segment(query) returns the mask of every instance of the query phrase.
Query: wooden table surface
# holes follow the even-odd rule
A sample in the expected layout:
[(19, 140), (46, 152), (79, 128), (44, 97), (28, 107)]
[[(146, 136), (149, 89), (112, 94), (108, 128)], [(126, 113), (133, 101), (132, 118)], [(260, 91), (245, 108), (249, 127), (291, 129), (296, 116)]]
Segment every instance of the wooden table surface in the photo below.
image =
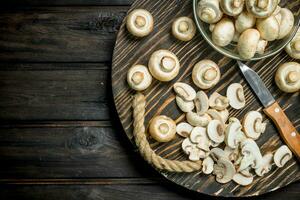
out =
[[(111, 59), (117, 31), (133, 0), (66, 0), (52, 1), (26, 0), (22, 1), (14, 0), (6, 1), (1, 4), (0, 21), (0, 160), (0, 199), (41, 199), (46, 200), (59, 199), (133, 199), (137, 200), (154, 199), (168, 200), (187, 199), (207, 199), (212, 197), (190, 192), (168, 182), (143, 161), (133, 147), (123, 132), (113, 104), (111, 92)], [(300, 199), (299, 182), (272, 193), (263, 196), (259, 199)]]

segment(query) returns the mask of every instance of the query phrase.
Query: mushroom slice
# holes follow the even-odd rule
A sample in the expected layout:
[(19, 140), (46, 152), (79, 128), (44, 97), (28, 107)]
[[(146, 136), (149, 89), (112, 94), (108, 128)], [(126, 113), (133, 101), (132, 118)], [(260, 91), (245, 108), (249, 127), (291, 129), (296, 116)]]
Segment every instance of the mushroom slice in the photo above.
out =
[(209, 151), (209, 155), (216, 163), (219, 159), (223, 158), (226, 158), (226, 154), (225, 154), (224, 150), (221, 149), (216, 147), (216, 148), (211, 149), (210, 153)]
[(228, 18), (224, 18), (216, 24), (215, 27), (212, 32), (212, 39), (215, 44), (221, 47), (224, 47), (230, 44), (231, 41), (233, 40), (235, 32), (234, 24), (231, 19)]
[(148, 65), (150, 72), (154, 78), (158, 79), (157, 80), (165, 82), (170, 81), (175, 78), (178, 74), (180, 69), (180, 64), (178, 59), (176, 55), (173, 53), (167, 50), (158, 50), (153, 53), (150, 58), (149, 61)]
[(216, 176), (216, 181), (223, 184), (227, 183), (231, 181), (233, 177), (236, 172), (234, 165), (228, 160), (224, 158), (220, 158), (214, 166), (213, 174), (217, 175)]
[(255, 169), (255, 173), (259, 176), (262, 176), (266, 174), (271, 171), (273, 159), (273, 154), (271, 153), (267, 153), (263, 156), (261, 166), (260, 164), (259, 168)]
[(133, 65), (129, 70), (127, 74), (127, 81), (129, 86), (133, 89), (137, 91), (141, 91), (146, 89), (151, 85), (152, 81), (152, 77), (150, 73), (149, 72), (147, 67), (143, 65)]
[(279, 25), (280, 25), (279, 30), (279, 35), (277, 39), (282, 39), (288, 35), (291, 32), (294, 25), (294, 16), (292, 12), (289, 9), (285, 8), (281, 8), (279, 14), (281, 19)]
[(254, 140), (248, 138), (248, 139), (245, 140), (241, 142), (241, 153), (243, 156), (239, 167), (239, 171), (243, 170), (249, 167), (250, 166), (255, 169), (259, 168), (261, 166), (262, 160), (262, 156), (259, 148)]
[(172, 140), (175, 136), (176, 132), (176, 125), (175, 121), (168, 117), (163, 115), (159, 116), (157, 116), (150, 120), (149, 125), (149, 132), (150, 134), (156, 141), (161, 142), (168, 142)]
[(146, 10), (142, 9), (136, 9), (132, 11), (131, 11), (126, 20), (126, 26), (129, 32), (133, 35), (137, 37), (144, 37), (150, 34), (153, 30), (154, 25), (154, 21), (152, 16), (151, 13)]
[(221, 75), (218, 65), (214, 62), (210, 60), (202, 60), (195, 65), (192, 72), (192, 78), (195, 85), (202, 89), (209, 89), (213, 87), (219, 82)]
[(213, 159), (209, 156), (205, 158), (202, 163), (202, 170), (204, 174), (208, 174), (207, 175), (212, 173), (213, 171), (214, 163)]
[(226, 95), (229, 101), (230, 106), (234, 108), (235, 109), (240, 109), (244, 107), (245, 107), (246, 102), (244, 92), (243, 86), (241, 84), (237, 83), (232, 83), (227, 89), (227, 93)]
[(182, 97), (176, 96), (176, 102), (181, 111), (185, 112), (188, 113), (186, 112), (191, 112), (194, 108), (195, 106), (193, 102), (194, 101), (186, 101), (181, 98)]
[(172, 33), (174, 37), (180, 40), (185, 41), (189, 41), (195, 36), (196, 32), (196, 28), (195, 24), (191, 18), (187, 17), (179, 17), (173, 22), (172, 27)]
[(214, 109), (209, 109), (207, 112), (207, 114), (209, 114), (213, 120), (217, 120), (223, 122), (223, 126), (225, 129), (225, 123), (222, 116), (220, 112)]
[(271, 15), (275, 10), (279, 2), (279, 0), (246, 0), (246, 6), (247, 10), (257, 18), (265, 18)]
[(196, 93), (194, 89), (189, 85), (185, 83), (179, 82), (178, 82), (173, 85), (174, 90), (179, 97), (180, 97), (185, 101), (193, 101), (196, 97)]
[(241, 13), (237, 18), (235, 22), (235, 27), (237, 32), (241, 33), (250, 28), (254, 27), (254, 26), (256, 22), (256, 18), (250, 13), (246, 11), (245, 11)]
[(205, 153), (205, 152), (198, 148), (197, 147), (196, 145), (191, 142), (189, 138), (185, 138), (187, 139), (183, 140), (182, 144), (182, 148), (185, 154), (187, 154), (189, 156), (189, 160), (193, 161), (197, 161), (201, 159), (202, 158), (204, 158), (206, 154)]
[(263, 118), (261, 113), (257, 111), (249, 111), (245, 116), (243, 120), (243, 129), (246, 136), (255, 140), (259, 138), (261, 134), (265, 132), (267, 123), (263, 123)]
[(209, 139), (213, 141), (215, 143), (221, 143), (223, 142), (225, 137), (224, 130), (223, 122), (222, 122), (218, 120), (214, 120), (210, 121), (207, 127), (207, 132)]
[(275, 77), (275, 81), (280, 90), (285, 91), (283, 92), (291, 93), (296, 92), (300, 90), (300, 64), (296, 62), (288, 62), (281, 65), (280, 66), (277, 71)]
[(289, 55), (291, 57), (295, 59), (300, 59), (300, 28), (299, 28), (295, 36), (291, 41), (285, 48), (285, 50)]
[(198, 115), (197, 113), (193, 112), (188, 112), (186, 115), (187, 122), (191, 125), (193, 126), (197, 126), (206, 127), (211, 119), (209, 115), (207, 114), (206, 113), (202, 115)]
[(227, 146), (233, 149), (234, 149), (238, 148), (239, 144), (244, 140), (246, 139), (245, 135), (244, 134), (241, 130), (242, 128), (241, 124), (238, 120), (234, 119), (234, 121), (231, 117), (230, 121), (225, 130), (225, 142)]
[(281, 147), (277, 149), (274, 155), (274, 162), (276, 166), (280, 168), (284, 166), (292, 157), (292, 153), (290, 149), (285, 145), (282, 145)]
[(206, 129), (202, 127), (195, 127), (192, 131), (190, 136), (190, 140), (194, 143), (195, 143), (198, 148), (207, 152), (209, 151), (210, 142), (206, 132)]
[(196, 111), (198, 115), (202, 115), (202, 114), (206, 113), (209, 107), (209, 104), (208, 97), (205, 92), (201, 91), (199, 91), (198, 93), (197, 91), (196, 98), (194, 100), (195, 108), (196, 106)]
[(223, 109), (225, 110), (217, 111), (220, 115), (224, 123), (224, 125), (227, 121), (229, 117), (229, 111), (227, 109)]
[(239, 53), (240, 56), (245, 59), (251, 59), (255, 54), (257, 50), (258, 43), (260, 39), (260, 34), (258, 30), (250, 28), (250, 29), (245, 30), (241, 35), (238, 42), (237, 49)]
[(197, 13), (200, 19), (205, 22), (210, 24), (218, 22), (221, 18), (222, 18), (223, 14), (220, 8), (219, 4), (219, 0), (200, 0), (198, 4), (198, 8)]
[(210, 107), (215, 109), (218, 110), (222, 110), (226, 109), (229, 105), (229, 99), (224, 96), (223, 96), (216, 92), (214, 92), (209, 98), (209, 105)]
[(222, 9), (224, 13), (230, 16), (236, 16), (240, 14), (243, 10), (244, 6), (244, 0), (220, 0), (220, 4)]
[(236, 173), (233, 177), (233, 181), (240, 185), (245, 186), (250, 185), (253, 181), (254, 178), (255, 177), (251, 176), (248, 177), (240, 173)]
[(272, 15), (267, 18), (262, 19), (258, 19), (256, 23), (257, 27), (257, 29), (260, 33), (261, 38), (262, 38), (268, 41), (273, 41), (277, 39), (279, 37), (280, 25), (278, 22), (278, 21), (275, 16)]
[(183, 137), (189, 137), (193, 129), (193, 128), (194, 127), (189, 124), (185, 122), (180, 122), (182, 123), (177, 124), (176, 129), (177, 134)]
[(232, 163), (236, 164), (240, 157), (240, 153), (239, 148), (233, 149), (227, 146), (224, 148), (224, 152), (226, 156)]

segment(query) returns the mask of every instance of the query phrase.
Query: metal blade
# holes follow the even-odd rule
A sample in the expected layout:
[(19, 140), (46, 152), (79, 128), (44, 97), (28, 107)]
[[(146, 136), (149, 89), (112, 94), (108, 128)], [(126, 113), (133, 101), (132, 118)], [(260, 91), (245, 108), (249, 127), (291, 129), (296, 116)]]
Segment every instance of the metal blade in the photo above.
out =
[(244, 76), (254, 92), (261, 102), (265, 108), (266, 107), (267, 107), (274, 103), (275, 101), (272, 95), (263, 82), (257, 73), (251, 69), (246, 65), (239, 61), (237, 61), (240, 68)]

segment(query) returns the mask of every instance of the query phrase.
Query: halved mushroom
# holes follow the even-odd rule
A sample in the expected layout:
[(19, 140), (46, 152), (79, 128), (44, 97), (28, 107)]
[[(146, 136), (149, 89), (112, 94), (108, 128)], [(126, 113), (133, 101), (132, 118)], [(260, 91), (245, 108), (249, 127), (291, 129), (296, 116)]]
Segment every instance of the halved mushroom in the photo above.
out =
[(177, 134), (183, 137), (189, 137), (194, 127), (189, 124), (185, 122), (180, 122), (182, 123), (177, 124), (176, 129)]
[(240, 173), (236, 173), (233, 177), (233, 181), (240, 185), (245, 186), (250, 185), (253, 181), (254, 177), (252, 176), (246, 176)]
[(204, 158), (206, 154), (205, 153), (205, 152), (198, 148), (197, 148), (196, 144), (193, 144), (190, 140), (189, 138), (185, 138), (187, 139), (183, 140), (182, 144), (182, 148), (185, 154), (187, 154), (189, 156), (189, 160), (193, 161), (197, 161), (201, 159), (202, 158)]
[(198, 113), (192, 112), (188, 112), (186, 115), (187, 122), (193, 126), (197, 126), (206, 127), (211, 119), (209, 115), (205, 113), (206, 114), (200, 115), (196, 114)]
[(209, 105), (212, 109), (213, 108), (217, 110), (222, 110), (226, 109), (229, 105), (229, 100), (224, 96), (223, 96), (216, 92), (214, 92), (209, 98)]
[(244, 0), (220, 0), (220, 4), (222, 9), (224, 13), (230, 16), (236, 16), (240, 14), (243, 10), (244, 6)]
[(132, 11), (131, 11), (126, 20), (126, 26), (129, 32), (133, 35), (137, 37), (144, 37), (150, 34), (153, 30), (154, 25), (154, 21), (152, 16), (150, 12), (146, 10), (142, 9), (136, 9)]
[(276, 15), (280, 15), (280, 20), (281, 18), (279, 25), (279, 35), (277, 39), (282, 39), (288, 35), (291, 32), (294, 25), (294, 16), (292, 12), (289, 9), (285, 8), (281, 8), (279, 14)]
[(275, 16), (272, 15), (267, 18), (262, 19), (258, 19), (256, 23), (257, 27), (257, 29), (260, 33), (261, 38), (262, 38), (268, 41), (272, 41), (276, 40), (279, 36), (280, 29), (280, 25), (278, 22), (278, 21)]
[(246, 6), (247, 10), (257, 18), (265, 18), (271, 15), (275, 10), (279, 2), (279, 0), (246, 0)]
[(183, 99), (183, 100), (188, 101), (193, 101), (196, 97), (196, 91), (189, 85), (185, 83), (179, 82), (178, 82), (173, 85), (173, 88), (177, 95)]
[(239, 120), (231, 118), (229, 121), (230, 121), (225, 130), (225, 142), (227, 146), (233, 149), (234, 149), (238, 148), (239, 144), (244, 140), (246, 139), (246, 137), (242, 131), (241, 132), (242, 127), (240, 122), (239, 121)]
[(202, 163), (202, 172), (205, 174), (211, 174), (213, 171), (214, 163), (213, 159), (209, 156), (205, 158)]
[(235, 27), (237, 32), (241, 33), (245, 31), (247, 29), (254, 27), (254, 26), (256, 22), (256, 18), (250, 13), (246, 11), (245, 11), (241, 13), (237, 18), (235, 22)]
[(295, 36), (291, 41), (285, 48), (285, 50), (289, 55), (291, 57), (295, 59), (300, 59), (300, 28), (299, 28)]
[(224, 18), (216, 24), (212, 32), (212, 39), (215, 44), (222, 47), (227, 46), (233, 39), (235, 32), (234, 23), (228, 18)]
[(202, 60), (195, 65), (192, 72), (192, 78), (195, 85), (202, 89), (209, 89), (213, 87), (219, 82), (221, 75), (218, 65), (214, 62), (210, 60)]
[(210, 153), (209, 151), (209, 155), (216, 163), (219, 159), (223, 158), (226, 158), (226, 154), (225, 154), (224, 150), (221, 149), (216, 147), (216, 148), (211, 149)]
[(207, 127), (207, 132), (209, 139), (213, 141), (215, 143), (221, 143), (223, 142), (225, 138), (223, 122), (222, 122), (218, 120), (213, 120), (211, 121), (210, 121)]
[(133, 65), (129, 70), (127, 74), (127, 81), (129, 86), (133, 89), (137, 91), (141, 91), (146, 89), (151, 85), (152, 81), (152, 77), (150, 73), (149, 72), (147, 67), (143, 65)]
[(263, 156), (261, 165), (256, 169), (255, 168), (255, 172), (258, 176), (262, 176), (266, 174), (271, 170), (272, 166), (273, 159), (273, 155), (270, 151), (269, 153), (267, 153)]
[(277, 149), (274, 155), (274, 162), (276, 166), (280, 168), (284, 166), (292, 157), (292, 153), (290, 149), (285, 145), (282, 145), (281, 147)]
[(200, 0), (198, 4), (198, 9), (197, 13), (200, 19), (205, 22), (210, 24), (218, 22), (221, 18), (222, 18), (223, 14), (220, 8), (219, 1), (220, 0)]
[(173, 53), (167, 50), (159, 50), (154, 52), (151, 56), (149, 60), (148, 66), (151, 74), (155, 78), (160, 81), (165, 81), (163, 82), (169, 81), (173, 79), (178, 75), (180, 68), (180, 64), (178, 59), (176, 55)]
[(239, 167), (239, 171), (243, 170), (249, 167), (250, 166), (255, 169), (259, 168), (261, 166), (262, 160), (262, 156), (260, 150), (255, 141), (249, 138), (241, 142), (241, 153), (243, 156)]
[(156, 141), (161, 142), (168, 142), (175, 138), (176, 130), (176, 125), (175, 121), (170, 118), (166, 116), (160, 115), (162, 116), (157, 116), (150, 120), (149, 125), (149, 132), (153, 139), (154, 138)]
[(182, 112), (190, 112), (194, 109), (195, 105), (193, 102), (194, 101), (186, 101), (177, 95), (176, 98), (176, 102), (178, 106)]
[(277, 71), (275, 77), (275, 81), (280, 90), (285, 91), (283, 92), (291, 93), (296, 92), (300, 90), (300, 64), (296, 62), (288, 62), (281, 65), (280, 66)]
[(172, 33), (174, 37), (182, 41), (189, 41), (195, 36), (196, 32), (196, 28), (195, 24), (191, 18), (187, 17), (179, 17), (173, 22), (172, 27)]
[(240, 56), (245, 59), (250, 59), (254, 56), (257, 51), (258, 41), (259, 43), (260, 38), (260, 34), (258, 30), (249, 28), (251, 29), (249, 29), (245, 30), (241, 35), (238, 42), (237, 49)]
[(214, 168), (213, 172), (216, 176), (216, 181), (223, 184), (227, 183), (231, 181), (233, 177), (236, 172), (234, 165), (228, 160), (224, 158), (220, 158), (214, 166)]
[(267, 124), (263, 122), (263, 117), (261, 113), (257, 111), (250, 111), (244, 116), (243, 123), (243, 128), (244, 132), (247, 136), (247, 137), (251, 138), (255, 140), (259, 138), (261, 134), (265, 132)]
[(207, 152), (209, 151), (210, 142), (206, 132), (206, 129), (202, 127), (195, 127), (192, 131), (190, 135), (190, 140), (194, 143), (195, 143), (198, 148)]
[(244, 107), (245, 107), (246, 101), (244, 94), (244, 90), (242, 85), (238, 83), (232, 83), (227, 89), (227, 93), (226, 95), (229, 101), (230, 106), (236, 109), (240, 109)]
[(208, 96), (207, 96), (205, 92), (201, 91), (199, 91), (198, 93), (197, 91), (196, 98), (194, 100), (195, 108), (196, 106), (196, 111), (198, 115), (203, 115), (208, 110), (209, 106)]

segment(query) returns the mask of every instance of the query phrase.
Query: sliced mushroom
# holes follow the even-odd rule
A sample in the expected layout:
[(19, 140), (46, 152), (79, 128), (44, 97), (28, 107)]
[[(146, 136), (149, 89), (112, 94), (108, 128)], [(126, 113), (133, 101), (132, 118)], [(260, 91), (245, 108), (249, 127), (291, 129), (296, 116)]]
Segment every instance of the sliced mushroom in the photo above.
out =
[(255, 54), (257, 50), (258, 43), (260, 39), (260, 32), (255, 29), (246, 29), (241, 35), (238, 42), (237, 49), (240, 56), (244, 59), (251, 59)]
[(229, 105), (229, 100), (224, 96), (223, 96), (216, 92), (214, 92), (209, 98), (209, 105), (212, 109), (213, 108), (217, 110), (222, 110), (226, 109)]
[(233, 181), (240, 185), (245, 186), (250, 185), (253, 181), (254, 178), (255, 177), (251, 176), (248, 177), (240, 173), (236, 173), (233, 177)]
[(206, 129), (202, 127), (195, 127), (192, 131), (190, 136), (190, 140), (194, 143), (195, 143), (197, 147), (207, 152), (209, 151), (210, 142), (206, 132)]
[(261, 55), (265, 53), (266, 48), (268, 44), (268, 41), (261, 39), (258, 41), (257, 48), (256, 52)]
[(244, 94), (244, 90), (242, 85), (238, 83), (232, 83), (227, 89), (227, 93), (226, 95), (229, 101), (230, 106), (236, 109), (240, 109), (244, 107), (245, 107), (246, 101)]
[(281, 147), (277, 149), (274, 155), (274, 162), (276, 166), (280, 168), (284, 166), (292, 157), (292, 153), (290, 149), (285, 145), (282, 145)]
[(251, 138), (255, 140), (259, 138), (261, 134), (265, 132), (267, 124), (263, 122), (263, 117), (261, 113), (257, 111), (249, 111), (245, 116), (243, 120), (243, 128), (244, 132), (247, 136), (247, 137)]
[(222, 158), (226, 158), (226, 154), (225, 154), (224, 150), (223, 150), (219, 148), (214, 148), (209, 152), (209, 156), (216, 162), (220, 159)]
[(179, 82), (178, 82), (173, 85), (173, 88), (177, 95), (183, 99), (183, 100), (188, 101), (193, 101), (196, 97), (196, 91), (189, 85), (185, 83)]
[(152, 16), (151, 13), (146, 10), (142, 9), (136, 9), (132, 11), (131, 11), (126, 20), (126, 26), (129, 32), (133, 35), (137, 37), (144, 37), (150, 34), (153, 30), (154, 25), (154, 21)]
[(260, 150), (255, 141), (249, 138), (241, 142), (241, 153), (243, 156), (239, 167), (239, 171), (243, 170), (249, 167), (250, 166), (255, 169), (259, 168), (261, 166), (262, 160), (262, 156)]
[(241, 13), (237, 18), (235, 22), (235, 27), (237, 32), (241, 33), (245, 31), (247, 29), (254, 27), (254, 26), (256, 22), (256, 18), (250, 13), (246, 11), (245, 11)]
[(216, 120), (224, 122), (222, 123), (224, 128), (225, 128), (225, 122), (223, 117), (220, 112), (214, 109), (209, 109), (207, 112), (207, 114), (209, 114), (213, 120)]
[(177, 95), (176, 98), (176, 102), (178, 106), (182, 112), (190, 112), (194, 109), (195, 105), (194, 105), (193, 101), (186, 101)]
[(209, 115), (205, 113), (206, 114), (200, 115), (196, 114), (198, 113), (192, 112), (188, 112), (186, 115), (187, 122), (193, 126), (197, 126), (206, 127), (211, 119)]
[(150, 120), (149, 125), (149, 132), (150, 134), (156, 141), (161, 142), (168, 142), (175, 138), (176, 130), (176, 125), (175, 121), (170, 118), (166, 116), (160, 115), (162, 116), (157, 116)]
[(232, 163), (236, 164), (240, 157), (240, 153), (239, 148), (233, 149), (227, 146), (224, 148), (224, 152), (226, 156)]
[(194, 127), (189, 124), (185, 122), (180, 122), (182, 123), (177, 124), (176, 129), (177, 134), (183, 137), (189, 137)]
[(280, 29), (280, 25), (279, 25), (278, 21), (275, 16), (272, 15), (267, 18), (262, 19), (258, 19), (256, 23), (257, 27), (257, 29), (260, 33), (261, 38), (262, 38), (268, 41), (272, 41), (276, 40), (279, 36)]
[(191, 18), (187, 17), (179, 17), (173, 22), (172, 27), (172, 33), (174, 37), (180, 40), (185, 41), (189, 41), (195, 36), (196, 32), (196, 28), (195, 24)]
[(291, 57), (295, 59), (300, 59), (300, 30), (299, 28), (295, 36), (291, 41), (285, 48), (285, 50), (289, 55)]
[(279, 0), (246, 0), (246, 6), (247, 10), (257, 18), (265, 18), (271, 15), (275, 10), (279, 2)]
[(235, 32), (234, 23), (228, 18), (224, 18), (216, 24), (212, 32), (212, 39), (215, 44), (222, 47), (229, 45), (230, 43), (233, 39)]
[(223, 109), (225, 110), (217, 111), (220, 115), (224, 123), (224, 125), (227, 121), (229, 117), (229, 111), (227, 109)]
[(202, 163), (202, 170), (204, 174), (211, 174), (213, 171), (214, 163), (213, 159), (209, 156), (205, 158)]
[(211, 121), (210, 121), (207, 127), (207, 132), (209, 139), (213, 141), (215, 143), (221, 143), (223, 142), (225, 138), (223, 122), (222, 122), (218, 120), (213, 120)]
[(279, 25), (280, 25), (279, 30), (279, 35), (277, 39), (282, 39), (288, 35), (291, 32), (294, 25), (294, 16), (292, 12), (289, 9), (285, 8), (281, 8), (279, 14), (281, 19)]
[(160, 81), (165, 81), (163, 82), (169, 81), (173, 79), (178, 75), (180, 68), (180, 64), (178, 59), (176, 55), (173, 53), (167, 50), (159, 50), (154, 52), (151, 56), (149, 60), (148, 66), (151, 74), (155, 78)]
[(273, 158), (273, 154), (271, 153), (267, 153), (263, 156), (261, 165), (256, 169), (255, 168), (255, 172), (258, 176), (262, 176), (266, 174), (271, 171), (272, 167)]
[(244, 0), (220, 0), (220, 4), (222, 9), (224, 13), (230, 16), (236, 16), (240, 14), (243, 10), (244, 6)]
[(241, 124), (238, 120), (230, 118), (232, 119), (228, 120), (230, 121), (225, 130), (225, 142), (227, 146), (233, 149), (234, 149), (238, 148), (239, 144), (244, 140), (246, 139), (245, 135), (244, 134), (241, 130), (242, 128)]
[(182, 148), (185, 154), (187, 154), (189, 156), (189, 160), (193, 161), (197, 161), (201, 159), (202, 158), (204, 158), (206, 154), (205, 153), (205, 152), (198, 148), (197, 148), (196, 144), (193, 144), (190, 140), (189, 138), (185, 138), (187, 139), (183, 140), (182, 144)]
[(137, 91), (141, 91), (146, 89), (151, 85), (152, 81), (152, 77), (150, 73), (149, 72), (147, 67), (143, 65), (133, 65), (129, 70), (127, 74), (127, 81), (129, 86), (133, 89)]
[(220, 158), (214, 166), (214, 168), (213, 172), (216, 176), (216, 181), (223, 184), (227, 183), (231, 181), (233, 177), (236, 172), (234, 165), (228, 160), (224, 158)]
[(196, 106), (196, 111), (198, 115), (203, 115), (208, 110), (209, 106), (208, 96), (207, 96), (205, 92), (201, 91), (199, 91), (198, 93), (197, 91), (196, 98), (194, 100), (195, 108)]
[(222, 18), (223, 14), (220, 8), (219, 4), (219, 0), (200, 0), (198, 4), (198, 9), (197, 13), (200, 19), (205, 22), (210, 24), (218, 22), (221, 18)]
[(292, 93), (296, 92), (300, 90), (300, 64), (296, 62), (288, 62), (281, 65), (280, 66), (277, 71), (275, 77), (275, 81), (280, 90), (281, 90), (288, 93)]

